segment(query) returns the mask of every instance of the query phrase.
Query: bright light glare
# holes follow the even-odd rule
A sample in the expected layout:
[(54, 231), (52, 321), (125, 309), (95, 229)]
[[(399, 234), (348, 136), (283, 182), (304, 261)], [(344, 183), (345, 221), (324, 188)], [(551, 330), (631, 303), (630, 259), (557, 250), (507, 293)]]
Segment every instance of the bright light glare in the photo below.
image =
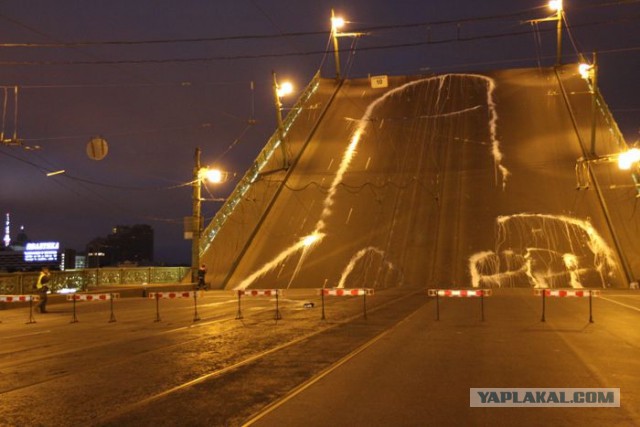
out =
[(218, 169), (206, 169), (203, 174), (207, 181), (208, 181), (215, 184), (224, 182), (225, 178), (225, 173), (222, 171)]
[(580, 63), (578, 69), (579, 73), (583, 79), (587, 80), (591, 77), (592, 69), (593, 71), (593, 66), (589, 64), (584, 63)]
[(551, 0), (548, 5), (549, 5), (549, 8), (554, 11), (562, 11), (563, 9), (563, 7), (562, 0)]
[(345, 23), (345, 20), (341, 17), (333, 17), (331, 18), (332, 28), (334, 32), (338, 30), (343, 27), (344, 27)]
[(640, 161), (640, 149), (636, 148), (633, 148), (625, 152), (619, 154), (618, 161), (618, 165), (619, 169), (624, 170), (629, 170), (634, 163)]
[(303, 238), (302, 242), (305, 247), (309, 247), (321, 238), (321, 235), (318, 233), (313, 233)]
[(292, 93), (293, 91), (293, 87), (292, 83), (287, 81), (288, 82), (283, 82), (277, 89), (277, 95), (278, 97), (282, 97)]

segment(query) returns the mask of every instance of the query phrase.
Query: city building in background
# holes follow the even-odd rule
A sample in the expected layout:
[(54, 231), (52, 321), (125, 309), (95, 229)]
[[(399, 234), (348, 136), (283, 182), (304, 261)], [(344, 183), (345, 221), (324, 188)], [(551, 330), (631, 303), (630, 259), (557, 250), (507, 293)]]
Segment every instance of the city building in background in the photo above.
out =
[(111, 233), (105, 237), (97, 237), (86, 245), (86, 253), (78, 253), (75, 249), (65, 248), (59, 241), (39, 241), (31, 240), (27, 235), (24, 226), (20, 226), (15, 236), (11, 236), (11, 218), (9, 212), (5, 216), (3, 239), (0, 248), (0, 272), (37, 271), (45, 267), (56, 270), (126, 266), (144, 266), (153, 265), (154, 253), (154, 231), (150, 225), (138, 224), (129, 226), (121, 225), (114, 227)]
[(110, 266), (137, 266), (152, 265), (154, 256), (154, 232), (151, 226), (143, 224), (138, 224), (130, 226), (119, 225), (113, 228), (112, 233), (105, 237), (97, 237), (87, 244), (86, 251), (86, 266), (90, 268), (96, 268)]

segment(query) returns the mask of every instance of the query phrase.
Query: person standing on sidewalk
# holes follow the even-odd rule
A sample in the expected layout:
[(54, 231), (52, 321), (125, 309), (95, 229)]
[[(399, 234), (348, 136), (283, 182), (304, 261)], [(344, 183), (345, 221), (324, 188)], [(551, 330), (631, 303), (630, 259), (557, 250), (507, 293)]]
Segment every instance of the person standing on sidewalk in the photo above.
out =
[(205, 264), (203, 264), (199, 267), (198, 272), (198, 280), (197, 289), (204, 289), (206, 288), (205, 279), (207, 270)]
[(47, 313), (46, 307), (49, 289), (48, 284), (51, 278), (51, 274), (48, 268), (44, 267), (40, 273), (36, 283), (36, 290), (40, 297), (40, 301), (37, 307), (40, 313)]

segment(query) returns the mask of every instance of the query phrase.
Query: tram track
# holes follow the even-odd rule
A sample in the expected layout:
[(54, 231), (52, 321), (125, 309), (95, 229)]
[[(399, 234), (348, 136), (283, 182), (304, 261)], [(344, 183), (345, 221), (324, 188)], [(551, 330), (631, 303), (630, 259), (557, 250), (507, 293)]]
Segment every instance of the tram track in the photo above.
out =
[[(201, 401), (198, 397), (192, 398), (188, 396), (204, 393), (208, 395), (213, 387), (213, 394), (202, 398), (203, 401), (216, 401), (218, 393), (224, 395), (228, 384), (243, 381), (236, 379), (260, 370), (259, 366), (270, 365), (271, 361), (294, 358), (301, 365), (306, 364), (313, 356), (296, 359), (302, 349), (308, 348), (313, 353), (323, 353), (319, 348), (325, 340), (324, 336), (337, 335), (344, 347), (331, 352), (329, 358), (320, 362), (324, 369), (342, 357), (343, 353), (349, 353), (362, 344), (362, 338), (344, 341), (344, 334), (350, 335), (349, 325), (354, 325), (355, 329), (366, 329), (365, 341), (374, 340), (426, 304), (426, 299), (415, 298), (421, 292), (413, 292), (393, 299), (368, 310), (371, 314), (392, 308), (398, 304), (404, 303), (398, 314), (380, 323), (362, 319), (362, 313), (352, 315), (338, 322), (327, 324), (323, 327), (270, 348), (218, 369), (131, 403), (118, 409), (105, 419), (95, 425), (99, 426), (134, 425), (140, 413), (145, 413), (145, 420), (152, 414), (156, 414), (159, 408), (167, 408), (166, 402), (171, 401), (173, 407), (177, 401), (188, 402)], [(238, 407), (244, 407), (245, 403), (238, 403), (228, 406), (230, 412), (224, 416), (225, 421), (220, 424), (219, 419), (214, 421), (214, 425), (240, 425), (241, 420), (256, 412), (247, 411), (252, 405), (248, 404), (245, 409), (238, 412)], [(274, 362), (274, 377), (285, 379), (291, 376), (283, 374), (279, 376), (275, 366), (282, 366), (282, 362)], [(297, 380), (283, 388), (282, 395), (299, 384)], [(309, 370), (315, 373), (318, 369), (315, 360)], [(268, 402), (260, 402), (261, 406), (271, 402), (270, 398)], [(244, 381), (249, 385), (257, 381)], [(198, 422), (189, 421), (195, 425), (202, 425)], [(225, 398), (227, 408), (229, 398)], [(237, 421), (229, 421), (231, 416)], [(182, 402), (177, 405), (183, 407)]]
[[(333, 299), (327, 306), (328, 320), (320, 320), (319, 306), (314, 310), (302, 310), (302, 300), (294, 300), (283, 306), (284, 320), (275, 321), (272, 308), (247, 303), (244, 320), (235, 319), (227, 308), (220, 318), (156, 332), (142, 345), (127, 339), (108, 344), (83, 346), (72, 351), (61, 351), (20, 363), (10, 362), (0, 366), (4, 385), (0, 397), (4, 403), (0, 415), (9, 425), (30, 425), (46, 417), (54, 425), (116, 425), (139, 413), (154, 412), (163, 402), (181, 400), (181, 396), (190, 395), (201, 388), (213, 386), (224, 388), (237, 377), (289, 354), (293, 355), (337, 330), (348, 330), (352, 324), (354, 329), (381, 330), (377, 318), (384, 318), (387, 311), (416, 295), (416, 290), (381, 292), (371, 299), (368, 320), (363, 320), (362, 303), (357, 299)], [(82, 411), (60, 411), (71, 400), (82, 402)], [(313, 356), (305, 355), (295, 362), (305, 365), (310, 361), (310, 369), (315, 370)], [(37, 408), (28, 403), (34, 399), (45, 399), (46, 405)], [(333, 356), (329, 354), (329, 359), (322, 361), (323, 366), (331, 362)], [(228, 409), (234, 413), (239, 409), (231, 405)], [(175, 332), (190, 331), (185, 337)], [(324, 350), (316, 348), (316, 353), (323, 354)], [(239, 413), (248, 416), (242, 408)], [(181, 359), (189, 364), (180, 364)]]

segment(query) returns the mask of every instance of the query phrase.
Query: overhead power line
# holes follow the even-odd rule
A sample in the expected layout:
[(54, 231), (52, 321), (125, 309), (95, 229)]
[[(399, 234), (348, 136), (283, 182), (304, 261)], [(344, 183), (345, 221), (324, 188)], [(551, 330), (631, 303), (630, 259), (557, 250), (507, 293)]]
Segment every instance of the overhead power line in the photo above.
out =
[[(67, 48), (97, 46), (109, 46), (118, 45), (125, 46), (167, 44), (197, 43), (210, 42), (222, 42), (244, 40), (262, 40), (326, 35), (329, 31), (327, 28), (322, 30), (297, 32), (284, 32), (280, 31), (276, 34), (253, 34), (207, 37), (176, 38), (166, 39), (131, 40), (110, 40), (102, 41), (90, 40), (70, 42), (56, 41), (43, 43), (29, 42), (0, 43), (0, 47), (9, 48)], [(502, 14), (446, 20), (427, 21), (402, 24), (391, 24), (360, 27), (353, 31), (361, 33), (436, 26), (457, 25), (518, 18), (546, 8), (542, 6), (524, 10)], [(570, 10), (576, 12), (589, 9), (628, 5), (640, 3), (640, 0), (620, 0), (574, 7)], [(47, 35), (13, 18), (0, 14), (0, 18), (25, 28), (39, 35)]]
[[(69, 61), (0, 61), (1, 66), (31, 66), (54, 65), (82, 65), (147, 64), (180, 63), (211, 62), (233, 60), (292, 57), (303, 56), (324, 55), (326, 50), (314, 50), (303, 52), (265, 53), (237, 55), (228, 55), (186, 58), (142, 59), (123, 60)], [(366, 51), (405, 48), (433, 45), (437, 45), (504, 38), (530, 35), (530, 28), (525, 30), (502, 33), (487, 34), (476, 36), (464, 37), (458, 36), (451, 38), (436, 40), (428, 40), (372, 46), (359, 46), (359, 52)], [(572, 25), (573, 28), (583, 28), (601, 25), (606, 25), (637, 21), (640, 15), (635, 15), (613, 20), (599, 21)], [(555, 27), (539, 31), (546, 33), (555, 32)], [(615, 51), (626, 50), (637, 50), (636, 46), (631, 48), (614, 49)], [(606, 53), (607, 49), (598, 51)]]
[[(262, 40), (323, 35), (329, 34), (329, 29), (315, 31), (295, 32), (272, 34), (256, 34), (209, 37), (180, 38), (166, 39), (132, 40), (94, 41), (61, 42), (35, 43), (28, 42), (12, 43), (0, 43), (0, 47), (11, 48), (25, 48), (29, 47), (44, 48), (66, 48), (96, 46), (110, 46), (114, 45), (129, 46), (140, 45), (193, 43), (210, 42), (222, 42), (242, 40)], [(413, 23), (370, 26), (359, 28), (353, 31), (363, 33), (377, 31), (446, 25), (471, 23), (520, 17), (530, 13), (533, 9), (504, 14), (452, 20), (429, 21)], [(1, 14), (0, 18), (8, 19)]]

